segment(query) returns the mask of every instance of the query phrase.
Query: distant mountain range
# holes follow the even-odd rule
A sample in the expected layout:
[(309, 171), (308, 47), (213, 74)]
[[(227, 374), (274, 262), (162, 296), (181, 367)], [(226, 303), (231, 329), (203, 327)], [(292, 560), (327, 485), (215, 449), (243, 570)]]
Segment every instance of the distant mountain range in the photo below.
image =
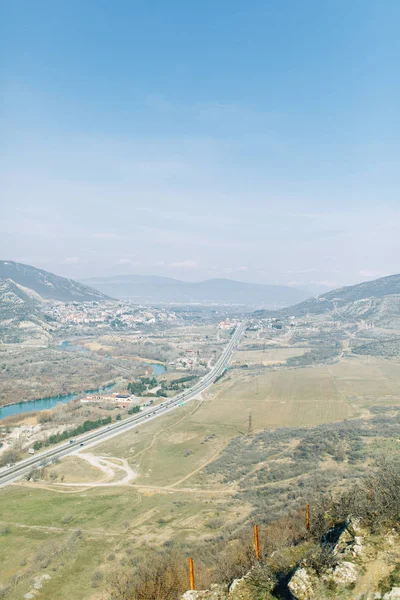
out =
[(316, 298), (311, 298), (292, 306), (276, 311), (257, 311), (258, 315), (278, 317), (283, 316), (294, 316), (298, 317), (322, 314), (334, 311), (346, 318), (353, 319), (361, 318), (370, 319), (378, 318), (380, 320), (396, 318), (400, 318), (400, 273), (374, 280), (340, 288), (321, 295)]
[(187, 282), (165, 277), (142, 275), (129, 275), (125, 276), (103, 277), (86, 279), (82, 282), (104, 293), (115, 298), (127, 299), (144, 304), (232, 304), (273, 308), (283, 307), (301, 301), (308, 297), (308, 292), (293, 287), (280, 285), (267, 285), (241, 282), (228, 279), (213, 279), (200, 282)]
[(400, 274), (393, 275), (328, 292), (315, 298), (305, 299), (307, 292), (291, 287), (247, 283), (224, 279), (217, 279), (194, 283), (181, 281), (166, 277), (138, 275), (92, 278), (80, 283), (31, 266), (11, 261), (0, 261), (0, 339), (13, 339), (13, 331), (28, 331), (36, 328), (44, 333), (50, 328), (46, 316), (46, 305), (49, 301), (76, 302), (111, 300), (115, 298), (128, 299), (145, 304), (226, 304), (259, 307), (255, 312), (256, 316), (274, 317), (318, 315), (331, 313), (337, 317), (351, 321), (360, 319), (372, 321), (383, 327), (400, 326)]
[(65, 301), (79, 301), (104, 300), (108, 298), (105, 295), (97, 290), (84, 285), (76, 281), (55, 275), (44, 270), (20, 263), (12, 261), (0, 261), (0, 281), (10, 280), (13, 284), (30, 290), (30, 297), (32, 297), (32, 292), (43, 299), (47, 299)]

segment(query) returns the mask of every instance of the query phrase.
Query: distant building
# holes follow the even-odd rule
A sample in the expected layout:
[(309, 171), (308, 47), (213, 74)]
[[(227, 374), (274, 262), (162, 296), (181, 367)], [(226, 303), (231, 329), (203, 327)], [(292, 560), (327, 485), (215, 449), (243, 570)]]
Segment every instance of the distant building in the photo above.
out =
[(124, 393), (115, 393), (108, 395), (92, 394), (85, 397), (81, 399), (81, 402), (85, 404), (102, 404), (117, 405), (122, 407), (126, 407), (138, 401), (136, 397), (128, 392)]

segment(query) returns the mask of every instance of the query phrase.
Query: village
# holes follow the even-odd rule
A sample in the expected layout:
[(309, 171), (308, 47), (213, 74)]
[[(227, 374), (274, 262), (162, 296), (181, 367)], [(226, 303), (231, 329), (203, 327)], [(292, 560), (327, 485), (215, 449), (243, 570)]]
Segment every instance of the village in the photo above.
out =
[(153, 325), (157, 323), (172, 323), (177, 320), (177, 316), (173, 311), (134, 305), (129, 303), (112, 301), (100, 303), (96, 301), (88, 302), (57, 302), (49, 303), (46, 312), (48, 318), (58, 325), (59, 329), (74, 327), (90, 326), (120, 328), (134, 328), (138, 326), (149, 325)]

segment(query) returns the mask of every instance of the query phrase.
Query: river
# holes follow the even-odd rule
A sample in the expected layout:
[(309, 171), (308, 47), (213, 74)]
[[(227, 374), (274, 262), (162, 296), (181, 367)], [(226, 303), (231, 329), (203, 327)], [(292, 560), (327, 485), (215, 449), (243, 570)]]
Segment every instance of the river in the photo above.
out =
[[(24, 413), (49, 409), (54, 408), (59, 403), (66, 403), (88, 394), (106, 393), (112, 391), (116, 384), (112, 384), (107, 386), (78, 393), (61, 396), (60, 395), (52, 397), (38, 399), (26, 402), (21, 402), (0, 408), (0, 420), (10, 416)], [(166, 372), (166, 368), (163, 364), (155, 363), (144, 363), (148, 366), (152, 366), (155, 376), (158, 376)]]

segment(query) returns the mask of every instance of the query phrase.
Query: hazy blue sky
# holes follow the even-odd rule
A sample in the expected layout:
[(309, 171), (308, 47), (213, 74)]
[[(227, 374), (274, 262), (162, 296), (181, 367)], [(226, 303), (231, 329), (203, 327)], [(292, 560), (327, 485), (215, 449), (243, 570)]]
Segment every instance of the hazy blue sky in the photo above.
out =
[(0, 85), (2, 90), (0, 160), (2, 203), (0, 233), (0, 257), (25, 262), (72, 277), (126, 273), (152, 273), (193, 280), (211, 277), (228, 277), (252, 281), (332, 287), (400, 271), (400, 119), (400, 2), (396, 0), (201, 0), (138, 1), (132, 0), (0, 0)]

